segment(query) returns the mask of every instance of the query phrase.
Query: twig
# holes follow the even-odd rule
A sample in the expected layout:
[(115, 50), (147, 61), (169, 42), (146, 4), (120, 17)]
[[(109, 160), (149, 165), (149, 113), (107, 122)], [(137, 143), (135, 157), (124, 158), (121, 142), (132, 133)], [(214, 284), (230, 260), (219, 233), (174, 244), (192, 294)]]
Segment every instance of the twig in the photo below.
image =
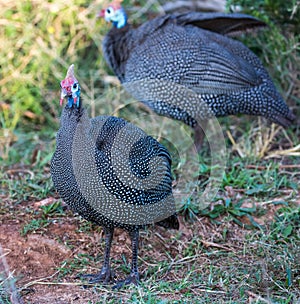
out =
[[(295, 169), (300, 168), (300, 164), (295, 164), (297, 165), (279, 165), (279, 169)], [(265, 166), (250, 165), (246, 165), (245, 168), (250, 169), (265, 170), (268, 168)]]
[(233, 251), (232, 249), (222, 245), (215, 243), (202, 240), (201, 241), (205, 247), (213, 247), (223, 249), (227, 251)]
[[(211, 290), (207, 289), (199, 289), (200, 292), (202, 292), (214, 294), (226, 294), (226, 292), (224, 291)], [(201, 285), (193, 285), (191, 289), (197, 288), (197, 287)]]
[(178, 265), (183, 264), (190, 263), (190, 260), (193, 260), (202, 256), (199, 254), (197, 254), (193, 256), (187, 256), (178, 260), (175, 261), (171, 263), (172, 267), (174, 265)]
[[(263, 298), (261, 296), (254, 293), (250, 291), (246, 291), (249, 296), (253, 298), (255, 298), (255, 300), (256, 304), (258, 300), (263, 302), (265, 303), (272, 304), (272, 302), (270, 302), (270, 301)], [(250, 301), (249, 299), (249, 303), (252, 303), (251, 299)]]
[(166, 248), (169, 249), (170, 247), (170, 246), (166, 244), (165, 240), (166, 239), (157, 232), (155, 232), (155, 235), (162, 241), (162, 245)]
[(284, 150), (277, 150), (273, 152), (267, 156), (266, 155), (266, 159), (280, 156), (300, 156), (300, 144), (292, 148)]
[(227, 130), (226, 132), (228, 137), (231, 142), (233, 146), (233, 150), (236, 150), (241, 158), (244, 158), (245, 156), (241, 149), (240, 149), (238, 145), (234, 139), (230, 131)]
[[(33, 281), (29, 282), (22, 287), (22, 289), (24, 289), (28, 288), (28, 287), (33, 285), (42, 283), (42, 284), (44, 283), (45, 285), (45, 282), (42, 282), (42, 281), (52, 278), (61, 271), (59, 270), (61, 269), (58, 270), (54, 273), (51, 275), (47, 277), (40, 278)], [(66, 262), (65, 262), (62, 267), (64, 267), (66, 264)]]
[[(271, 133), (266, 136), (263, 136), (262, 141), (263, 139), (262, 147), (259, 153), (259, 157), (261, 158), (265, 156), (268, 150), (268, 148), (273, 141), (273, 140), (277, 134), (282, 128), (283, 127), (278, 127), (276, 130), (276, 125), (273, 123), (271, 126)], [(261, 119), (259, 116), (260, 132), (262, 129), (262, 124)]]
[(4, 253), (1, 244), (0, 247), (0, 256), (4, 270), (4, 275), (5, 273), (6, 280), (4, 280), (4, 283), (7, 283), (8, 281), (7, 288), (10, 294), (10, 299), (12, 303), (13, 304), (24, 304), (24, 303), (20, 295), (17, 290), (17, 288), (14, 283), (14, 281), (12, 275), (9, 270), (9, 266), (8, 265), (5, 256), (9, 253)]
[(288, 140), (290, 146), (293, 146), (294, 144), (292, 140), (288, 135), (285, 129), (284, 128), (280, 129), (282, 130), (282, 132), (287, 140)]
[(116, 86), (120, 86), (120, 82), (118, 78), (115, 76), (106, 75), (102, 76), (102, 81), (106, 84), (112, 84)]
[(34, 177), (34, 173), (32, 171), (25, 169), (9, 169), (11, 170), (7, 170), (6, 173), (7, 174), (22, 173), (28, 174), (30, 175), (30, 179), (33, 179)]
[(119, 111), (124, 108), (128, 106), (129, 105), (137, 103), (137, 101), (135, 100), (129, 103), (124, 104), (120, 104), (114, 111), (112, 114), (112, 115), (116, 115), (117, 116)]

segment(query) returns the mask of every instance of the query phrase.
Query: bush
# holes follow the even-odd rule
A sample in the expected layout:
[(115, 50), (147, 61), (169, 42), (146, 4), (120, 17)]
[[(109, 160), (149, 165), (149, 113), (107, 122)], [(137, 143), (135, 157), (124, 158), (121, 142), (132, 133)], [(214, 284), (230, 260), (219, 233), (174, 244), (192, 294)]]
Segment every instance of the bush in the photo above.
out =
[(300, 69), (299, 62), (300, 38), (299, 34), (300, 32), (300, 12), (299, 1), (294, 0), (290, 1), (278, 0), (260, 0), (256, 1), (246, 0), (228, 0), (227, 5), (229, 10), (239, 10), (244, 13), (252, 15), (264, 21), (268, 24), (268, 28), (259, 32), (255, 39), (250, 35), (246, 37), (244, 41), (246, 45), (256, 53), (263, 61), (264, 65), (268, 70), (273, 80), (290, 106), (300, 105), (300, 86), (299, 73)]
[(10, 114), (2, 117), (2, 125), (8, 117), (13, 118), (16, 112), (21, 116), (30, 111), (33, 117), (41, 117), (43, 112), (58, 94), (59, 82), (65, 75), (66, 69), (71, 63), (80, 64), (88, 69), (88, 58), (90, 49), (94, 48), (94, 66), (97, 59), (98, 47), (101, 43), (101, 35), (96, 33), (101, 27), (95, 26), (97, 7), (84, 0), (76, 0), (71, 3), (60, 1), (44, 1), (40, 0), (30, 1), (17, 0), (2, 2), (0, 14), (1, 25), (0, 30), (0, 41), (1, 45), (0, 54), (0, 89), (1, 94), (0, 101), (9, 106)]
[[(13, 1), (2, 1), (0, 16), (1, 25), (0, 30), (0, 111), (0, 125), (11, 130), (16, 127), (16, 122), (28, 123), (28, 116), (32, 126), (38, 129), (47, 122), (52, 122), (53, 116), (57, 116), (59, 81), (64, 78), (66, 70), (71, 63), (75, 63), (83, 89), (83, 93), (88, 95), (88, 100), (92, 100), (88, 90), (92, 87), (97, 89), (93, 94), (99, 96), (104, 85), (101, 79), (109, 70), (101, 55), (101, 43), (104, 35), (111, 26), (106, 24), (104, 20), (97, 20), (96, 15), (101, 6), (102, 1), (98, 1), (74, 0), (71, 4), (56, 0), (48, 1), (39, 0), (31, 1), (17, 0)], [(290, 1), (277, 0), (273, 1), (265, 0), (256, 1), (244, 0), (228, 0), (228, 7), (239, 5), (243, 12), (254, 15), (270, 24), (270, 29), (261, 31), (258, 36), (248, 35), (245, 42), (252, 50), (260, 56), (275, 82), (290, 105), (299, 102), (299, 93), (300, 81), (297, 77), (299, 61), (297, 54), (299, 47), (299, 9), (297, 10), (296, 0)], [(138, 10), (148, 2), (144, 0), (137, 1), (125, 0), (124, 5), (129, 9), (133, 7)], [(145, 11), (137, 16), (138, 20), (130, 20), (137, 23), (145, 21)], [(130, 11), (130, 16), (137, 15)]]

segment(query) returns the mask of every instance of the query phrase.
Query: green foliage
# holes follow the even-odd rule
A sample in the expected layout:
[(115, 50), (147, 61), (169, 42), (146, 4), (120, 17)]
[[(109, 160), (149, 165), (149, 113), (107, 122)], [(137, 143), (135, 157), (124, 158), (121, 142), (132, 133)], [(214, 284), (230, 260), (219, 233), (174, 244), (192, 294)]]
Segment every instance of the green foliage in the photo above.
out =
[(74, 256), (74, 258), (63, 262), (57, 269), (59, 273), (58, 279), (64, 278), (65, 276), (70, 275), (74, 276), (75, 275), (79, 272), (81, 271), (92, 263), (95, 263), (95, 259), (93, 259), (90, 255), (82, 253), (77, 254), (79, 255)]
[[(53, 186), (49, 172), (49, 163), (53, 153), (53, 146), (54, 142), (47, 142), (42, 140), (43, 136), (42, 132), (38, 135), (32, 133), (24, 135), (19, 135), (17, 132), (19, 139), (9, 151), (7, 159), (0, 159), (0, 177), (1, 193), (4, 197), (8, 197), (15, 203), (37, 199), (43, 199), (53, 192)], [(12, 167), (18, 162), (19, 167)]]
[(178, 210), (178, 213), (184, 216), (186, 219), (193, 220), (196, 218), (199, 213), (199, 209), (197, 205), (192, 199), (193, 198), (189, 198), (184, 202), (182, 203)]
[(288, 102), (293, 105), (295, 102), (300, 105), (300, 97), (296, 90), (300, 85), (299, 79), (296, 76), (299, 71), (300, 31), (299, 25), (300, 23), (300, 15), (299, 2), (296, 0), (287, 1), (279, 0), (261, 0), (257, 1), (245, 0), (228, 0), (227, 5), (228, 9), (239, 7), (243, 13), (252, 15), (266, 22), (269, 26), (265, 29), (260, 31), (254, 40), (253, 35), (248, 35), (243, 40), (247, 46), (255, 52), (262, 60), (278, 88), (286, 99), (291, 98)]
[[(16, 285), (16, 280), (9, 272), (9, 274), (2, 271), (0, 274), (0, 303), (3, 304), (13, 304), (17, 302), (18, 304), (20, 297), (20, 296), (17, 290)], [(10, 275), (6, 278), (5, 275)], [(3, 257), (0, 258), (3, 259)]]
[(24, 236), (25, 236), (29, 233), (33, 232), (37, 232), (36, 231), (46, 227), (49, 225), (49, 221), (46, 219), (32, 219), (30, 222), (24, 225), (21, 231), (21, 235)]
[[(281, 189), (286, 188), (297, 189), (297, 179), (289, 178), (279, 170), (277, 163), (251, 159), (245, 159), (245, 163), (238, 163), (238, 159), (232, 156), (229, 161), (228, 168), (225, 175), (223, 179), (223, 187), (229, 186), (242, 189), (245, 189), (247, 195), (256, 196), (269, 196)], [(260, 170), (255, 168), (255, 163), (257, 163), (257, 166), (265, 166), (265, 169)], [(247, 168), (248, 165), (251, 164), (251, 168)]]
[(42, 211), (42, 215), (45, 219), (46, 218), (55, 214), (55, 215), (59, 214), (60, 215), (64, 214), (64, 211), (62, 205), (60, 201), (59, 201), (43, 206), (41, 206)]
[[(197, 195), (201, 194), (210, 177), (209, 173), (211, 169), (207, 157), (202, 157), (199, 172), (199, 177), (200, 185), (196, 195), (192, 195), (187, 199), (181, 203), (178, 209), (179, 214), (184, 215), (185, 219), (194, 220), (200, 215), (206, 216), (213, 220), (217, 220), (221, 216), (227, 215), (227, 220), (232, 221), (242, 226), (246, 226), (240, 220), (244, 215), (248, 218), (252, 227), (261, 228), (254, 220), (252, 216), (256, 216), (264, 210), (259, 208), (254, 207), (244, 208), (243, 205), (245, 198), (255, 203), (278, 197), (281, 191), (289, 189), (293, 192), (297, 193), (299, 187), (297, 175), (297, 167), (295, 167), (294, 174), (287, 175), (279, 169), (279, 163), (245, 158), (242, 163), (240, 159), (232, 155), (228, 158), (227, 168), (223, 177), (219, 193), (214, 200), (213, 204), (205, 205), (197, 200)], [(226, 189), (229, 187), (233, 193), (229, 196)], [(243, 198), (238, 198), (237, 193), (243, 193)], [(282, 200), (277, 203), (283, 204), (287, 204)], [(297, 164), (297, 159), (294, 160)], [(250, 228), (250, 226), (245, 227)]]
[(233, 6), (241, 7), (242, 11), (256, 16), (261, 19), (265, 20), (267, 22), (275, 22), (288, 29), (292, 29), (297, 35), (299, 32), (300, 15), (299, 4), (297, 0), (286, 1), (280, 0), (259, 0), (255, 1), (247, 0), (230, 0), (226, 2), (229, 9)]
[(35, 232), (44, 228), (50, 225), (51, 222), (53, 218), (55, 218), (60, 217), (64, 215), (64, 211), (60, 201), (59, 201), (43, 206), (41, 206), (41, 211), (34, 214), (35, 218), (34, 218), (29, 222), (24, 224), (21, 231), (21, 236), (25, 236), (29, 233)]
[[(253, 215), (257, 214), (257, 208), (253, 203), (252, 207), (243, 207), (243, 199), (238, 202), (233, 203), (231, 199), (227, 198), (228, 199), (224, 199), (219, 203), (214, 205), (213, 208), (207, 208), (200, 211), (198, 215), (207, 216), (213, 220), (216, 220), (223, 215), (227, 215), (227, 221), (232, 221), (236, 223), (242, 227), (249, 228), (255, 227), (258, 228), (262, 227), (253, 219)], [(242, 223), (238, 218), (245, 216), (250, 220), (252, 226)]]
[[(1, 100), (11, 105), (10, 110), (14, 123), (10, 125), (15, 127), (15, 121), (28, 110), (40, 117), (43, 113), (43, 108), (52, 101), (59, 87), (59, 81), (63, 78), (66, 68), (73, 62), (88, 68), (86, 59), (91, 48), (97, 49), (93, 37), (100, 43), (100, 39), (95, 33), (96, 29), (95, 25), (97, 8), (92, 5), (88, 5), (89, 1), (79, 0), (74, 1), (70, 4), (59, 1), (24, 1), (18, 0), (2, 2), (0, 17), (1, 22), (0, 35), (0, 64), (1, 68), (0, 73)], [(10, 119), (7, 115), (2, 115), (1, 120), (2, 125), (8, 124)], [(41, 117), (38, 121), (42, 122)], [(17, 118), (14, 113), (18, 114)], [(94, 52), (95, 57), (97, 52)]]
[(279, 209), (276, 214), (274, 223), (273, 221), (270, 228), (270, 238), (277, 242), (288, 243), (295, 241), (300, 243), (300, 207), (296, 208), (293, 208), (286, 206)]

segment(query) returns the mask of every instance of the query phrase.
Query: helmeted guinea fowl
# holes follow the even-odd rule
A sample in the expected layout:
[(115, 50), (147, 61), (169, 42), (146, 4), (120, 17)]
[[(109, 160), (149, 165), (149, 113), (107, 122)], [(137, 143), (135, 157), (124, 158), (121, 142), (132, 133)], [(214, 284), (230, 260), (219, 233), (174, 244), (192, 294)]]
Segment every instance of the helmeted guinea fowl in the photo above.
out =
[[(201, 139), (201, 121), (212, 116), (222, 116), (238, 114), (246, 114), (262, 116), (282, 126), (289, 126), (291, 122), (295, 118), (276, 89), (270, 77), (257, 56), (242, 43), (226, 36), (264, 26), (263, 22), (245, 14), (203, 13), (195, 12), (171, 14), (157, 17), (136, 28), (127, 23), (127, 16), (119, 1), (113, 1), (107, 8), (101, 11), (99, 15), (112, 22), (113, 27), (104, 38), (103, 45), (103, 50), (106, 60), (121, 82), (130, 93), (159, 114), (180, 120), (195, 129), (195, 143)], [(186, 95), (191, 91), (199, 98), (196, 102)], [(181, 88), (187, 88), (187, 93)]]
[(68, 102), (62, 112), (60, 129), (57, 134), (57, 143), (55, 152), (51, 161), (51, 174), (54, 185), (62, 199), (76, 212), (84, 218), (97, 224), (103, 226), (105, 234), (105, 250), (103, 267), (98, 274), (82, 276), (89, 278), (91, 283), (100, 281), (106, 283), (113, 280), (110, 264), (110, 251), (114, 228), (119, 227), (129, 232), (132, 243), (132, 261), (130, 275), (119, 286), (125, 283), (137, 283), (139, 279), (137, 263), (139, 229), (151, 223), (155, 223), (166, 228), (178, 229), (179, 225), (175, 210), (174, 198), (172, 194), (171, 161), (169, 153), (161, 144), (134, 125), (120, 118), (109, 116), (100, 116), (92, 119), (88, 117), (87, 111), (82, 106), (82, 101), (80, 97), (80, 86), (74, 75), (73, 64), (68, 70), (66, 78), (61, 82), (61, 105), (65, 97)]

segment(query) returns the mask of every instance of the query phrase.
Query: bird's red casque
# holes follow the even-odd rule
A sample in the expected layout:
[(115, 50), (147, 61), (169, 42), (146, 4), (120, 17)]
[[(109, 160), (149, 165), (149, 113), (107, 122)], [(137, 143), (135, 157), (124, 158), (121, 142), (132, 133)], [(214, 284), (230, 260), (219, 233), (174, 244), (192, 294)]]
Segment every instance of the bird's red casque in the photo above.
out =
[(103, 17), (105, 16), (105, 12), (108, 7), (112, 7), (115, 10), (117, 10), (121, 8), (121, 4), (123, 0), (116, 0), (109, 3), (109, 4), (105, 6), (105, 8), (100, 11), (98, 15), (98, 17)]

